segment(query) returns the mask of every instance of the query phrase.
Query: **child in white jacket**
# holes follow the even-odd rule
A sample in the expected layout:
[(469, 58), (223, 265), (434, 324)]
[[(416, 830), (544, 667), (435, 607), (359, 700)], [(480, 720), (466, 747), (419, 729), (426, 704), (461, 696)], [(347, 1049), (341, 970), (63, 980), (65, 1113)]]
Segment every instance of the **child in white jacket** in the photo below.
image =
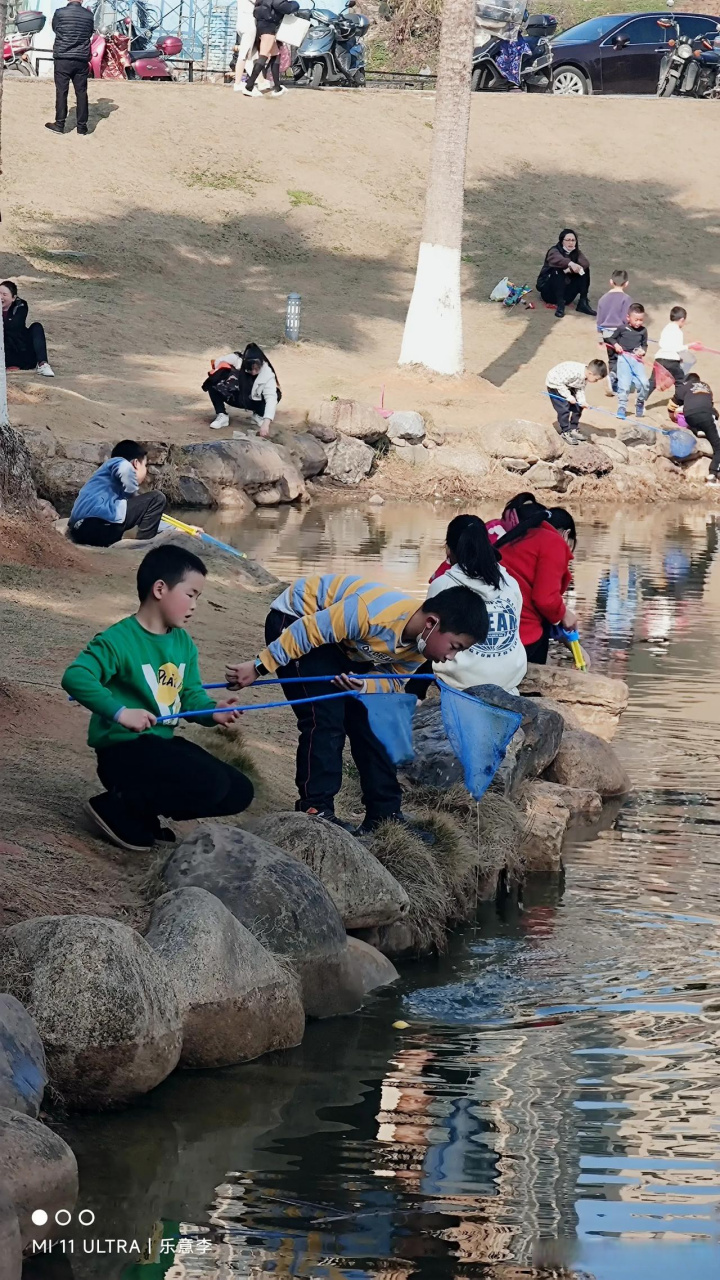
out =
[(527, 669), (527, 656), (519, 634), (522, 597), (519, 585), (502, 566), (489, 540), (485, 524), (478, 516), (462, 515), (451, 521), (446, 534), (446, 550), (448, 567), (430, 582), (428, 599), (448, 588), (461, 585), (471, 589), (481, 596), (486, 606), (490, 622), (487, 639), (447, 661), (433, 665), (434, 674), (451, 687), (462, 690), (483, 684), (493, 684), (515, 695)]

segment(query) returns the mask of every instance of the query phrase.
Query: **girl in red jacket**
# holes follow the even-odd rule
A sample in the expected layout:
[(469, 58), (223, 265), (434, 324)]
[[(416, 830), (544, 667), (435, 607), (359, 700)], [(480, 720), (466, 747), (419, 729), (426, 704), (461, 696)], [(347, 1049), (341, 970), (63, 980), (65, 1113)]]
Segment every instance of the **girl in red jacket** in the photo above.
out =
[(553, 625), (561, 624), (570, 631), (577, 626), (577, 617), (566, 605), (564, 595), (571, 582), (570, 566), (576, 541), (576, 531), (572, 516), (562, 508), (547, 509), (539, 503), (525, 501), (522, 506), (522, 517), (514, 528), (504, 534), (495, 544), (503, 566), (519, 583), (523, 600), (520, 624), (520, 638), (526, 650), (529, 662), (544, 665), (547, 660), (550, 636)]

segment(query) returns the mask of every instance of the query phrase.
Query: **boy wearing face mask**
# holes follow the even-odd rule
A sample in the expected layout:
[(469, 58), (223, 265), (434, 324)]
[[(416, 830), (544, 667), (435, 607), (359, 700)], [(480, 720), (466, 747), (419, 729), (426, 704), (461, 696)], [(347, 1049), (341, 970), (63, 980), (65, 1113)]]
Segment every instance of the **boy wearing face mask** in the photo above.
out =
[[(478, 594), (461, 585), (442, 592), (418, 607), (417, 600), (389, 586), (346, 574), (308, 577), (294, 582), (273, 603), (265, 623), (266, 648), (253, 660), (227, 666), (226, 675), (230, 688), (246, 688), (262, 676), (278, 674), (280, 680), (307, 677), (307, 683), (282, 684), (287, 699), (317, 699), (340, 688), (348, 692), (403, 691), (406, 683), (393, 677), (412, 675), (426, 658), (438, 664), (486, 639), (489, 625), (486, 606)], [(401, 811), (402, 794), (390, 756), (370, 728), (366, 708), (358, 698), (350, 696), (293, 706), (299, 729), (296, 780), (299, 797), (295, 809), (335, 821), (334, 802), (342, 784), (342, 757), (346, 736), (360, 776), (366, 816), (359, 832), (367, 835), (384, 820), (404, 821)], [(371, 672), (386, 678), (382, 682), (363, 679)], [(319, 676), (334, 676), (333, 683), (318, 680)]]

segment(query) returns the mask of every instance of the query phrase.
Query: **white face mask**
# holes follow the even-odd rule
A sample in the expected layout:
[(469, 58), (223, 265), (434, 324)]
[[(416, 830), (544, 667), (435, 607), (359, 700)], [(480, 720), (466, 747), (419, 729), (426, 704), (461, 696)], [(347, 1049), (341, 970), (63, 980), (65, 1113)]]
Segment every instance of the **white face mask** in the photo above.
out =
[(426, 650), (427, 641), (439, 624), (436, 622), (432, 627), (426, 638), (422, 634), (417, 638), (416, 645), (417, 649), (420, 654), (424, 654)]

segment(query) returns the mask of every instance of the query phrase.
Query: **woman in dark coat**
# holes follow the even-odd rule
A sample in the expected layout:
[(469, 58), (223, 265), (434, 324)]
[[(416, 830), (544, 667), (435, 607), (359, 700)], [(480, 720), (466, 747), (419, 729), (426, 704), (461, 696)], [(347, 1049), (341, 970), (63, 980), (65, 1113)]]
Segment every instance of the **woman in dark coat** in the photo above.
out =
[(5, 280), (0, 285), (0, 300), (2, 311), (6, 368), (18, 368), (24, 370), (35, 369), (44, 376), (53, 377), (54, 373), (47, 360), (47, 349), (44, 328), (38, 321), (26, 327), (28, 312), (28, 303), (19, 298), (17, 287), (13, 281)]
[(276, 37), (284, 16), (299, 13), (299, 5), (297, 0), (256, 0), (254, 11), (256, 26), (256, 34), (259, 44), (259, 54), (242, 92), (247, 96), (260, 96), (263, 91), (255, 87), (260, 74), (272, 76), (273, 89), (269, 91), (271, 96), (279, 96), (287, 91), (280, 83), (280, 70), (279, 49)]
[(555, 317), (560, 318), (564, 317), (566, 305), (577, 298), (576, 311), (591, 316), (596, 315), (588, 300), (590, 277), (590, 265), (588, 259), (580, 252), (576, 231), (566, 228), (561, 231), (557, 243), (548, 250), (535, 286), (544, 302), (556, 306)]

